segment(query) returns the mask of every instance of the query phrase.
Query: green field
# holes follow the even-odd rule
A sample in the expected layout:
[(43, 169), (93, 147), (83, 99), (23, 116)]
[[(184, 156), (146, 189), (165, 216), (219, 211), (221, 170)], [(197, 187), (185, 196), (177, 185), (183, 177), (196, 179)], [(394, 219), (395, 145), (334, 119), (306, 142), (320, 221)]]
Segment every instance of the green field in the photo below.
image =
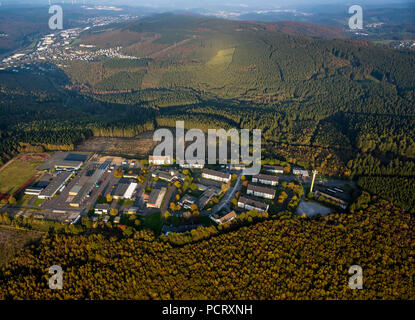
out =
[(40, 166), (44, 162), (40, 161), (30, 161), (16, 160), (0, 172), (0, 193), (8, 194), (12, 194), (18, 190), (22, 186), (32, 177), (36, 174), (36, 168)]
[(162, 232), (161, 231), (163, 224), (161, 213), (155, 213), (153, 214), (148, 216), (144, 218), (143, 223), (143, 227), (150, 229), (154, 231), (156, 235), (158, 235)]

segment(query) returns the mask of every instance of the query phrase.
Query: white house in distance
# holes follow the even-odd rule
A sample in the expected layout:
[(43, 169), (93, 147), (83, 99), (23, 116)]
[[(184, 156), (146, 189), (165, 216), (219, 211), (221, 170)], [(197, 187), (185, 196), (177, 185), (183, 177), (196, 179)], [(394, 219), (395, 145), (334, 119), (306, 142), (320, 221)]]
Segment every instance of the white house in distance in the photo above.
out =
[(173, 161), (171, 157), (169, 156), (149, 156), (149, 164), (152, 165), (172, 165), (173, 163)]
[(275, 190), (268, 188), (249, 184), (247, 190), (247, 194), (249, 195), (253, 195), (259, 197), (261, 197), (267, 199), (274, 199), (275, 197)]
[(253, 176), (252, 181), (254, 183), (259, 183), (274, 186), (278, 185), (279, 178), (275, 176), (262, 174), (257, 175)]
[(231, 174), (208, 169), (204, 169), (202, 173), (202, 177), (206, 179), (227, 183), (231, 180)]

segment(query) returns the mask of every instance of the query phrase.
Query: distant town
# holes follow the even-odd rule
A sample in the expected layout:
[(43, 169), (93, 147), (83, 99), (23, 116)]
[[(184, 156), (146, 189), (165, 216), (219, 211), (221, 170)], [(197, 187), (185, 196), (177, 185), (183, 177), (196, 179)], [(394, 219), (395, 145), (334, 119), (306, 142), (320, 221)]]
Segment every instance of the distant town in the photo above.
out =
[[(105, 49), (97, 49), (93, 45), (77, 44), (77, 40), (82, 32), (87, 31), (92, 28), (125, 21), (138, 18), (135, 16), (125, 15), (121, 15), (117, 17), (102, 17), (90, 18), (80, 23), (87, 25), (84, 27), (74, 28), (59, 31), (46, 35), (29, 48), (23, 50), (3, 59), (0, 63), (0, 70), (13, 68), (36, 62), (41, 62), (54, 61), (59, 67), (66, 67), (62, 63), (70, 61), (94, 61), (99, 57), (103, 57), (125, 59), (138, 59), (140, 58), (125, 55), (120, 52), (122, 48), (118, 46), (113, 48)], [(7, 34), (0, 34), (0, 36), (7, 37)]]

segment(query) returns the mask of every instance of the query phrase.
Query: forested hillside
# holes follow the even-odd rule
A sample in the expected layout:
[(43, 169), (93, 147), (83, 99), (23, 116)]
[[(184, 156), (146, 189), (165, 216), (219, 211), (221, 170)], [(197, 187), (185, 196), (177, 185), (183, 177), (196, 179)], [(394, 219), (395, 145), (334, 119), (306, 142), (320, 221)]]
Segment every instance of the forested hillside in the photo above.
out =
[[(33, 246), (21, 253), (0, 271), (0, 298), (29, 299), (397, 299), (411, 299), (415, 298), (414, 275), (414, 218), (384, 202), (374, 202), (364, 209), (348, 215), (337, 214), (311, 219), (296, 217), (285, 219), (277, 218), (216, 236), (210, 239), (182, 246), (172, 246), (166, 238), (154, 239), (150, 234), (139, 232), (132, 238), (126, 239), (106, 238), (102, 235), (74, 236), (59, 234), (45, 237), (37, 247)], [(48, 285), (48, 268), (57, 264), (63, 267), (63, 290), (49, 290)], [(356, 264), (363, 268), (364, 290), (349, 290), (349, 267)]]

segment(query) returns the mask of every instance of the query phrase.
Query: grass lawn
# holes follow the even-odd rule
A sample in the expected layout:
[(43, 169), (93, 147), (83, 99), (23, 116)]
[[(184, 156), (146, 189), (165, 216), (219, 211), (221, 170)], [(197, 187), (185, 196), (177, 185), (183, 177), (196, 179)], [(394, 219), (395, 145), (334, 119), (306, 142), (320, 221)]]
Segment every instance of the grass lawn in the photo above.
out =
[(35, 206), (40, 207), (44, 201), (44, 199), (39, 199), (39, 198), (35, 200), (33, 204)]
[(145, 217), (143, 221), (143, 227), (154, 231), (156, 235), (158, 235), (162, 232), (161, 231), (163, 224), (161, 213), (155, 213), (151, 215)]
[(8, 194), (12, 194), (18, 190), (22, 186), (33, 176), (36, 174), (36, 168), (40, 166), (44, 161), (32, 161), (16, 160), (0, 172), (0, 193)]

